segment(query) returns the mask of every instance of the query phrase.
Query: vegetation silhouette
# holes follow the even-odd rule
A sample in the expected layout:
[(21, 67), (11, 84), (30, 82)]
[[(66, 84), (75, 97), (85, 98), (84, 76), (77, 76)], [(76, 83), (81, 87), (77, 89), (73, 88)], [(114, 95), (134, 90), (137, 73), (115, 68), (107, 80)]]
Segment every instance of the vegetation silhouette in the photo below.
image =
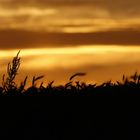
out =
[[(122, 81), (117, 81), (114, 83), (111, 81), (105, 82), (99, 85), (97, 83), (89, 84), (78, 81), (75, 80), (77, 76), (85, 76), (87, 73), (77, 73), (72, 75), (67, 83), (63, 85), (58, 86), (54, 86), (54, 81), (52, 81), (45, 86), (42, 82), (39, 86), (37, 82), (44, 77), (42, 75), (37, 77), (33, 76), (32, 80), (32, 84), (29, 88), (25, 87), (27, 86), (28, 75), (19, 85), (15, 81), (20, 65), (20, 60), (19, 53), (13, 58), (12, 62), (8, 64), (7, 70), (7, 74), (3, 75), (2, 81), (2, 85), (0, 88), (0, 96), (26, 96), (37, 97), (37, 101), (35, 98), (27, 98), (29, 99), (21, 98), (14, 98), (14, 101), (8, 98), (0, 100), (0, 139), (9, 139), (14, 138), (27, 140), (30, 139), (39, 139), (43, 140), (45, 139), (54, 140), (65, 139), (72, 140), (70, 139), (85, 140), (101, 140), (105, 139), (110, 140), (117, 140), (121, 138), (126, 139), (140, 139), (140, 134), (139, 136), (140, 128), (140, 108), (139, 110), (140, 105), (139, 98), (133, 98), (139, 100), (132, 100), (133, 96), (137, 97), (137, 94), (140, 98), (140, 76), (137, 72), (132, 75), (133, 76), (127, 77), (123, 74)], [(81, 98), (71, 100), (71, 98), (52, 98), (43, 98), (45, 97), (51, 97), (71, 97), (75, 96), (90, 97), (94, 98), (87, 98), (90, 100), (81, 100)], [(116, 97), (131, 97), (129, 101), (122, 100)], [(111, 99), (107, 97), (115, 97)], [(42, 99), (38, 98), (38, 97), (43, 97)]]
[(45, 76), (37, 76), (39, 77), (34, 76), (32, 80), (32, 84), (29, 88), (25, 88), (27, 83), (28, 76), (26, 76), (24, 80), (20, 83), (19, 87), (15, 82), (15, 79), (18, 73), (19, 68), (20, 66), (20, 62), (21, 58), (19, 56), (20, 50), (15, 57), (13, 59), (11, 63), (8, 63), (7, 70), (7, 74), (5, 75), (4, 73), (2, 80), (2, 85), (0, 88), (0, 96), (49, 96), (122, 96), (126, 95), (126, 96), (139, 94), (140, 90), (140, 76), (136, 71), (132, 76), (128, 77), (124, 76), (123, 74), (122, 81), (117, 81), (114, 83), (111, 81), (105, 82), (100, 85), (97, 85), (97, 83), (89, 84), (79, 81), (72, 80), (78, 76), (84, 76), (87, 74), (85, 73), (77, 73), (71, 76), (68, 83), (64, 84), (65, 85), (55, 86), (53, 85), (54, 81), (50, 82), (45, 87), (43, 81), (38, 88), (37, 84), (37, 80), (38, 81), (44, 77)]

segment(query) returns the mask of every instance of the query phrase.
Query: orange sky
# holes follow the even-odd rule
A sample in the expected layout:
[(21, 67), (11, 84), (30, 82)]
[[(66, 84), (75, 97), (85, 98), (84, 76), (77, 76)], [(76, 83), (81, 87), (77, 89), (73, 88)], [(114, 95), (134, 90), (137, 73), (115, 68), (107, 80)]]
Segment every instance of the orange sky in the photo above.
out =
[(0, 0), (0, 55), (1, 75), (5, 72), (7, 64), (10, 60), (16, 54), (18, 50), (21, 50), (22, 63), (20, 73), (17, 78), (22, 80), (24, 76), (29, 74), (30, 76), (42, 74), (46, 76), (47, 81), (56, 80), (56, 83), (61, 83), (67, 80), (73, 73), (80, 72), (87, 72), (87, 76), (81, 78), (88, 82), (94, 81), (101, 82), (112, 79), (113, 80), (120, 79), (122, 74), (126, 73), (127, 74), (133, 73), (140, 70), (140, 38), (139, 40), (140, 32), (140, 10), (139, 8), (140, 0), (130, 0), (126, 1), (122, 0), (115, 1), (113, 4), (111, 0), (76, 0), (78, 1), (70, 0), (4, 0)]

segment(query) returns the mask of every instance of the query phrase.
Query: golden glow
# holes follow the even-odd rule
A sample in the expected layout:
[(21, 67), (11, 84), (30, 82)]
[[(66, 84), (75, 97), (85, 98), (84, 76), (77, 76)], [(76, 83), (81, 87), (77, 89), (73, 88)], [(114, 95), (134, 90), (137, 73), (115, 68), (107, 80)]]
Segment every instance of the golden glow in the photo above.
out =
[[(29, 66), (32, 66), (32, 68), (36, 68), (37, 69), (45, 67), (49, 68), (58, 67), (60, 66), (65, 68), (66, 67), (72, 67), (90, 64), (101, 64), (99, 65), (122, 63), (122, 59), (123, 61), (123, 63), (130, 62), (140, 61), (140, 56), (139, 58), (140, 52), (140, 47), (136, 46), (130, 47), (114, 46), (116, 45), (106, 46), (94, 46), (91, 45), (87, 46), (75, 46), (75, 48), (73, 47), (60, 48), (32, 49), (23, 49), (20, 54), (24, 61), (24, 58), (29, 57), (30, 59), (24, 63), (23, 61), (23, 66), (26, 66), (24, 67), (29, 68)], [(1, 59), (6, 58), (10, 58), (16, 54), (18, 50), (14, 50), (10, 51), (0, 51), (0, 57)], [(132, 56), (133, 54), (133, 57), (129, 57)], [(31, 58), (33, 57), (34, 59)]]
[[(75, 46), (71, 47), (72, 46), (67, 47), (51, 48), (45, 48), (40, 46), (39, 49), (35, 49), (31, 48), (29, 49), (25, 49), (21, 50), (21, 56), (25, 56), (40, 55), (59, 55), (63, 54), (67, 55), (72, 54), (105, 54), (114, 52), (117, 53), (140, 53), (140, 47), (138, 46), (125, 46), (125, 47), (117, 45), (83, 45), (79, 46)], [(9, 51), (3, 50), (0, 51), (0, 57), (11, 57), (15, 55), (13, 54), (16, 54), (18, 50), (17, 49), (13, 50), (15, 49)]]
[[(90, 80), (91, 82), (94, 75), (94, 81), (100, 82), (105, 80), (110, 77), (111, 78), (117, 80), (115, 79), (121, 78), (121, 75), (125, 73), (129, 73), (136, 71), (140, 71), (139, 67), (140, 61), (140, 46), (132, 46), (127, 47), (111, 45), (112, 46), (92, 46), (94, 45), (88, 46), (89, 45), (86, 46), (80, 46), (61, 48), (55, 48), (29, 49), (25, 49), (21, 50), (20, 57), (21, 55), (21, 71), (19, 75), (21, 75), (20, 78), (22, 80), (26, 73), (26, 75), (42, 74), (47, 75), (48, 80), (53, 80), (55, 79), (59, 82), (57, 83), (66, 82), (66, 77), (60, 78), (60, 75), (65, 75), (67, 76), (73, 74), (71, 71), (75, 72), (82, 71), (87, 72), (88, 76), (84, 79), (90, 82)], [(0, 53), (0, 64), (2, 68), (0, 72), (5, 73), (7, 64), (16, 54), (19, 50), (15, 50), (7, 51), (1, 50)], [(100, 75), (103, 74), (102, 76)]]

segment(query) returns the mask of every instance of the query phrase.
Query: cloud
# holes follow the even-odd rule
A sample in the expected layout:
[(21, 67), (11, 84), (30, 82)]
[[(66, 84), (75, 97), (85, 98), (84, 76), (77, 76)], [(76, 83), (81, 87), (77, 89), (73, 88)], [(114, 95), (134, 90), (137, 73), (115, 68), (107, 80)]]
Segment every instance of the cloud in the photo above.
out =
[[(9, 6), (8, 8), (1, 6), (0, 11), (0, 22), (1, 26), (0, 28), (18, 28), (28, 30), (26, 29), (33, 30), (43, 30), (56, 31), (61, 32), (59, 31), (70, 32), (92, 32), (96, 30), (102, 30), (112, 28), (112, 29), (117, 28), (126, 28), (128, 27), (133, 28), (137, 28), (137, 26), (140, 26), (140, 10), (138, 6), (137, 6), (139, 2), (133, 2), (132, 0), (128, 0), (127, 3), (119, 0), (113, 3), (109, 0), (104, 1), (102, 0), (87, 0), (89, 1), (82, 0), (76, 1), (68, 0), (68, 2), (67, 2), (63, 0), (43, 1), (33, 1), (29, 0), (31, 4), (28, 4), (27, 1), (23, 0), (17, 2), (16, 0), (12, 0), (6, 3), (10, 5)], [(18, 3), (19, 7), (13, 7), (15, 6), (11, 5), (15, 3)], [(71, 6), (67, 3), (69, 2), (73, 4)], [(55, 3), (58, 3), (62, 6), (59, 6)], [(74, 3), (82, 3), (78, 5)], [(23, 4), (27, 3), (27, 6)], [(81, 4), (84, 3), (86, 4)]]
[(140, 4), (140, 0), (118, 0), (114, 2), (111, 1), (113, 0), (0, 0), (0, 3), (4, 5), (9, 5), (7, 6), (15, 7), (15, 5), (24, 6), (24, 5), (29, 6), (34, 6), (34, 5), (43, 7), (52, 6), (75, 6), (84, 5), (93, 6), (93, 11), (95, 6), (96, 7), (100, 9), (104, 9), (110, 12), (110, 14), (115, 14), (119, 16), (123, 16), (123, 17), (127, 15), (130, 16), (138, 16), (140, 14), (140, 10), (139, 6)]
[(7, 30), (9, 29), (2, 29), (4, 30), (0, 30), (0, 47), (1, 49), (26, 48), (38, 48), (39, 46), (50, 47), (54, 46), (55, 47), (74, 45), (110, 45), (114, 44), (119, 45), (140, 45), (140, 41), (138, 37), (140, 36), (140, 31), (138, 30), (134, 30), (128, 29), (124, 30), (120, 29), (113, 31), (91, 32), (93, 33), (68, 33), (56, 32), (58, 33), (52, 32), (39, 32), (23, 30), (17, 30), (13, 29)]

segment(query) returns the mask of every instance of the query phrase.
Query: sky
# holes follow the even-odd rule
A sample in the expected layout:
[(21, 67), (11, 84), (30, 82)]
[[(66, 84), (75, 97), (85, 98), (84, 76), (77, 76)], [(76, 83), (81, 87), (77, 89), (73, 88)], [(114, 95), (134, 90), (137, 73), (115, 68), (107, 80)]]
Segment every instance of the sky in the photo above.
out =
[(140, 70), (140, 29), (140, 0), (119, 0), (112, 2), (112, 0), (0, 0), (0, 65), (2, 65), (1, 76), (6, 70), (6, 65), (14, 55), (15, 57), (17, 50), (21, 50), (20, 54), (22, 58), (21, 69), (18, 76), (21, 81), (28, 73), (30, 76), (44, 74), (47, 80), (48, 81), (54, 80), (59, 84), (67, 81), (72, 74), (78, 72), (85, 72), (88, 74), (80, 79), (89, 82), (101, 82), (109, 80), (116, 80), (120, 79), (122, 74), (130, 74)]

